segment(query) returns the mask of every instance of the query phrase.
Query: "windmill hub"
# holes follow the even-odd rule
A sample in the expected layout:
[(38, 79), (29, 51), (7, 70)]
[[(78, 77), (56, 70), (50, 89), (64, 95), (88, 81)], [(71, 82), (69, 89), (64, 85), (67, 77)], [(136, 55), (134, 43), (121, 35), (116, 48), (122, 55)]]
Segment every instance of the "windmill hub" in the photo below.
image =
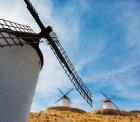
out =
[(46, 34), (48, 34), (53, 31), (51, 26), (46, 27), (45, 29), (41, 30), (41, 32), (39, 34), (41, 38), (46, 38)]

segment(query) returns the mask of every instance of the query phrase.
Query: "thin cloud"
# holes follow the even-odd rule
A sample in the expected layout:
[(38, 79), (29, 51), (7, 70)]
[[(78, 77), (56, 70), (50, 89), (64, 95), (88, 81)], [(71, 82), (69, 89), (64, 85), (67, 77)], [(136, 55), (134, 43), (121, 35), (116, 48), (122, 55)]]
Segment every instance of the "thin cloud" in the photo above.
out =
[[(103, 56), (104, 54), (104, 52), (106, 47), (105, 43), (106, 43), (105, 39), (104, 41), (100, 40), (96, 42), (95, 41), (96, 45), (91, 46), (92, 49), (91, 50), (87, 50), (89, 51), (84, 54), (85, 53), (83, 53), (77, 65), (76, 66), (77, 71), (79, 71), (83, 69), (85, 65), (86, 66), (88, 63), (92, 62), (97, 59)], [(87, 48), (86, 46), (84, 47), (88, 49), (89, 45)]]
[[(140, 96), (136, 94), (140, 91), (136, 89), (136, 85), (139, 85), (139, 79), (138, 74), (135, 80), (135, 76), (138, 72), (136, 70), (139, 66), (138, 58), (140, 53), (139, 51), (140, 45), (139, 35), (140, 31), (140, 24), (139, 22), (140, 18), (140, 14), (139, 9), (136, 9), (138, 4), (131, 2), (123, 2), (123, 4), (120, 2), (114, 5), (120, 9), (121, 9), (121, 14), (117, 15), (118, 19), (111, 22), (118, 22), (120, 26), (124, 29), (125, 35), (123, 42), (125, 43), (124, 48), (128, 48), (129, 52), (133, 52), (133, 56), (128, 56), (127, 60), (123, 61), (117, 59), (118, 66), (110, 70), (102, 69), (102, 71), (97, 71), (91, 72), (92, 69), (90, 69), (90, 75), (84, 76), (85, 81), (90, 81), (87, 83), (91, 83), (91, 85), (95, 85), (99, 88), (105, 89), (106, 86), (110, 91), (115, 93), (117, 91), (116, 95), (120, 95), (120, 97), (127, 97), (129, 99), (133, 98), (137, 100)], [(100, 41), (95, 43), (95, 41), (90, 44), (94, 43), (95, 47), (90, 50), (87, 49), (92, 47), (92, 45), (86, 45), (84, 50), (79, 48), (81, 41), (80, 43), (81, 30), (85, 23), (82, 23), (84, 20), (83, 16), (85, 11), (93, 11), (93, 7), (85, 0), (79, 1), (72, 0), (62, 7), (60, 12), (56, 14), (55, 11), (61, 9), (56, 7), (51, 0), (45, 0), (41, 1), (37, 0), (32, 0), (33, 3), (45, 25), (52, 25), (60, 40), (60, 41), (70, 56), (75, 59), (76, 51), (80, 51), (81, 55), (75, 61), (77, 71), (83, 71), (84, 67), (85, 67), (94, 60), (98, 59), (104, 55), (104, 53), (108, 47), (106, 40), (109, 40), (109, 38), (102, 37), (102, 39), (106, 41)], [(41, 44), (40, 47), (43, 53), (45, 62), (44, 61), (44, 66), (40, 74), (37, 87), (35, 96), (31, 111), (38, 111), (42, 110), (46, 107), (56, 105), (51, 101), (55, 101), (58, 96), (56, 89), (59, 88), (69, 88), (73, 86), (62, 69), (56, 58), (51, 50), (47, 45)], [(34, 32), (39, 32), (40, 30), (38, 26), (34, 21), (34, 20), (26, 8), (24, 1), (14, 0), (11, 1), (7, 0), (1, 0), (0, 14), (2, 18), (17, 22), (22, 24), (29, 25), (36, 31)], [(89, 109), (81, 99), (83, 98), (79, 97), (73, 97), (73, 106), (85, 109), (88, 108)], [(94, 97), (98, 102), (102, 99), (98, 95)], [(95, 108), (102, 107), (96, 103), (95, 103)], [(12, 7), (12, 12), (10, 11)], [(123, 80), (123, 85), (121, 84)], [(122, 56), (116, 57), (118, 58)], [(89, 42), (89, 40), (86, 41)]]
[(118, 16), (118, 21), (123, 28), (124, 28), (126, 33), (125, 34), (125, 38), (124, 40), (127, 46), (133, 51), (135, 52), (133, 53), (138, 52), (140, 55), (140, 49), (139, 51), (140, 45), (140, 38), (139, 40), (140, 36), (139, 37), (140, 29), (140, 21), (139, 23), (140, 18), (140, 14), (139, 9), (136, 9), (139, 7), (139, 3), (136, 2), (136, 1), (133, 1), (129, 2), (125, 2), (122, 7), (120, 4), (121, 13), (119, 17)]

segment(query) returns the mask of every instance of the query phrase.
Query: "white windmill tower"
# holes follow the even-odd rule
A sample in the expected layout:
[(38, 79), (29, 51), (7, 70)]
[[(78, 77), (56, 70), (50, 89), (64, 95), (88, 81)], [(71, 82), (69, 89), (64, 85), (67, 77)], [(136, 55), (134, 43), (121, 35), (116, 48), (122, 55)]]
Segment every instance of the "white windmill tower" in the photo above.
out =
[(41, 68), (43, 64), (43, 57), (41, 52), (39, 48), (39, 45), (40, 41), (38, 36), (34, 33), (30, 27), (12, 22), (6, 20), (0, 19), (0, 95), (0, 110), (1, 108), (0, 117), (0, 121), (3, 122), (25, 122), (28, 116), (32, 102), (32, 100), (35, 90), (38, 78)]
[(119, 109), (119, 107), (113, 102), (112, 101), (112, 97), (108, 97), (106, 94), (101, 91), (100, 92), (105, 98), (105, 100), (103, 102), (103, 109), (113, 109), (113, 105), (118, 111)]
[(62, 95), (63, 96), (59, 98), (55, 103), (60, 102), (58, 101), (62, 100), (62, 106), (66, 107), (70, 107), (71, 101), (69, 97), (67, 95), (74, 89), (71, 89), (65, 93), (63, 93), (59, 88), (58, 90)]
[(103, 103), (103, 109), (113, 109), (112, 102), (111, 101), (107, 99), (108, 100), (104, 100)]

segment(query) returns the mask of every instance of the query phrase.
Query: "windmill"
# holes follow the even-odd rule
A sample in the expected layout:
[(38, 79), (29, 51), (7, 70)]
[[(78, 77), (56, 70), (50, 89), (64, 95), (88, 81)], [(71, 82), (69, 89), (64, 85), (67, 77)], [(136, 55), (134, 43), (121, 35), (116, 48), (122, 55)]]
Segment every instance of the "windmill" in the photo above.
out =
[(76, 89), (89, 105), (92, 106), (92, 94), (83, 82), (72, 64), (65, 51), (61, 45), (56, 35), (56, 34), (50, 26), (45, 27), (41, 21), (38, 14), (29, 0), (24, 0), (27, 5), (27, 7), (30, 12), (41, 29), (41, 33), (36, 33), (28, 26), (9, 21), (0, 18), (0, 75), (0, 94), (1, 92), (0, 101), (0, 107), (2, 112), (0, 112), (0, 117), (1, 121), (6, 122), (26, 122), (27, 118), (30, 111), (31, 105), (37, 82), (38, 76), (43, 65), (43, 56), (41, 51), (39, 47), (39, 43), (42, 43), (41, 39), (45, 39), (48, 43), (61, 65), (65, 72), (68, 76)]
[(114, 97), (108, 97), (104, 92), (100, 91), (100, 92), (105, 98), (105, 100), (103, 102), (103, 109), (113, 109), (113, 105), (118, 111), (119, 109), (119, 108), (113, 101), (112, 103), (112, 98)]
[(66, 107), (70, 107), (71, 101), (69, 97), (67, 95), (72, 91), (74, 90), (72, 89), (71, 89), (65, 93), (61, 91), (63, 90), (59, 89), (58, 90), (62, 95), (63, 96), (59, 98), (55, 103), (58, 103), (61, 99), (62, 101), (62, 106)]

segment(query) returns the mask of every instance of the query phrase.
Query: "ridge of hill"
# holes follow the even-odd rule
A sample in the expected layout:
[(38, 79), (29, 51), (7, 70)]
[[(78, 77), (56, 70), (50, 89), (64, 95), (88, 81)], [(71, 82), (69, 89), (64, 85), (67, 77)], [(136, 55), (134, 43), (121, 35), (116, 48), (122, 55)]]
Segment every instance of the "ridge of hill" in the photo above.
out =
[(47, 109), (48, 111), (51, 110), (49, 111), (53, 110), (66, 111), (74, 112), (79, 113), (87, 113), (87, 112), (78, 108), (67, 107), (61, 106), (57, 106), (55, 107), (51, 107)]
[[(100, 114), (96, 112), (98, 111), (92, 112), (86, 112), (82, 110), (75, 108), (68, 108), (67, 106), (65, 110), (65, 107), (52, 107), (37, 113), (30, 112), (28, 122), (140, 122), (140, 113), (134, 114), (134, 113), (130, 115), (118, 115)], [(103, 112), (105, 110), (99, 110)], [(111, 110), (107, 110), (110, 112), (111, 112)], [(79, 112), (79, 110), (81, 111), (83, 112)], [(106, 109), (105, 111), (107, 111)]]
[(99, 115), (115, 115), (128, 116), (135, 116), (139, 113), (136, 111), (130, 111), (132, 112), (122, 110), (112, 109), (102, 109), (100, 110), (96, 110), (92, 113)]

